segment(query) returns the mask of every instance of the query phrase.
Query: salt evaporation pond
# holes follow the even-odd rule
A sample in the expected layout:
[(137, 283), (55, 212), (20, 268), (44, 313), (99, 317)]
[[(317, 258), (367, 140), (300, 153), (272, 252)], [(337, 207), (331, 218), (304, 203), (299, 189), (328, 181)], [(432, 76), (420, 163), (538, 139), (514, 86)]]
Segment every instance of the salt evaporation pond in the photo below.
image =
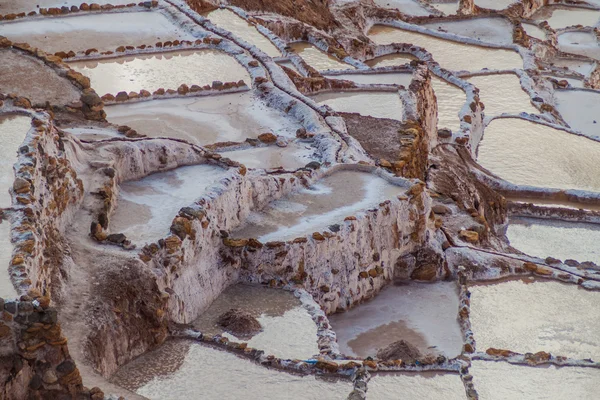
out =
[(368, 384), (368, 400), (389, 400), (398, 398), (407, 399), (450, 400), (465, 400), (465, 388), (458, 374), (423, 372), (425, 373), (381, 374), (374, 374)]
[(345, 313), (330, 315), (329, 320), (336, 334), (341, 353), (349, 356), (368, 357), (375, 357), (378, 349), (400, 340), (404, 340), (416, 346), (423, 355), (443, 353), (450, 358), (460, 355), (463, 344), (463, 338), (457, 319), (459, 303), (456, 283), (447, 283), (427, 284), (412, 283), (387, 287), (373, 299)]
[(505, 9), (510, 6), (510, 5), (518, 2), (520, 0), (475, 0), (475, 5), (476, 5), (483, 8), (495, 10), (501, 10)]
[(529, 255), (544, 259), (548, 256), (563, 260), (572, 259), (580, 262), (591, 261), (600, 265), (600, 249), (597, 245), (600, 241), (600, 225), (530, 218), (511, 218), (507, 231), (507, 236), (512, 246)]
[(584, 81), (580, 79), (570, 78), (563, 77), (555, 75), (547, 75), (544, 77), (554, 79), (558, 81), (564, 80), (568, 82), (571, 87), (576, 88), (584, 88)]
[(432, 3), (431, 5), (435, 8), (442, 12), (446, 15), (456, 15), (459, 7), (459, 3), (457, 2), (450, 2), (448, 3)]
[(585, 76), (587, 76), (591, 73), (594, 68), (594, 63), (590, 61), (574, 59), (566, 58), (560, 58), (552, 60), (554, 66), (572, 71), (577, 72)]
[(503, 113), (509, 113), (518, 114), (524, 112), (537, 115), (538, 111), (531, 103), (529, 95), (525, 92), (521, 86), (519, 77), (514, 74), (498, 74), (496, 75), (486, 75), (474, 76), (466, 79), (475, 86), (480, 89), (480, 99), (485, 105), (484, 113), (488, 116), (499, 115)]
[(437, 99), (438, 111), (438, 129), (446, 128), (456, 133), (460, 128), (460, 123), (459, 114), (466, 101), (466, 95), (463, 90), (437, 77), (432, 77), (432, 85)]
[(169, 89), (176, 89), (183, 84), (204, 86), (214, 81), (235, 82), (242, 80), (249, 84), (250, 77), (247, 71), (232, 57), (222, 52), (211, 50), (173, 52), (89, 61), (81, 61), (70, 63), (70, 67), (90, 78), (92, 87), (101, 95), (108, 93), (116, 95), (120, 91), (130, 92), (144, 89), (152, 92), (160, 88)]
[[(212, 336), (220, 334), (238, 343), (247, 342), (249, 347), (264, 350), (266, 354), (285, 359), (308, 359), (319, 353), (317, 341), (317, 327), (310, 315), (293, 293), (279, 289), (275, 289), (259, 286), (237, 284), (226, 289), (192, 325), (205, 335)], [(219, 317), (231, 309), (239, 309), (257, 318), (263, 329), (260, 333), (250, 338), (245, 337), (237, 338), (232, 334), (226, 332), (218, 323)]]
[(376, 43), (380, 45), (394, 43), (408, 43), (419, 46), (427, 50), (442, 67), (454, 71), (477, 71), (485, 68), (501, 70), (523, 68), (523, 60), (517, 52), (510, 50), (486, 48), (479, 46), (469, 45), (442, 39), (424, 34), (409, 31), (382, 25), (376, 25), (369, 31), (369, 37)]
[(413, 79), (413, 75), (410, 73), (399, 73), (389, 72), (391, 73), (363, 74), (351, 74), (333, 75), (325, 76), (330, 79), (348, 80), (358, 84), (365, 84), (369, 85), (374, 84), (384, 84), (389, 85), (393, 84), (408, 87)]
[(248, 399), (281, 400), (290, 399), (310, 399), (337, 400), (347, 397), (353, 388), (350, 381), (328, 379), (311, 375), (305, 376), (294, 375), (267, 368), (232, 354), (186, 340), (169, 341), (156, 351), (145, 354), (120, 370), (113, 378), (114, 382), (151, 400), (169, 400), (196, 399), (201, 394), (202, 398), (227, 400)]
[(421, 5), (418, 1), (412, 0), (374, 0), (375, 4), (380, 7), (392, 9), (397, 9), (403, 13), (408, 15), (419, 16), (427, 16), (431, 14), (428, 10)]
[(105, 107), (107, 118), (111, 123), (129, 126), (141, 133), (151, 137), (167, 137), (183, 139), (199, 145), (213, 144), (220, 142), (242, 142), (249, 138), (255, 138), (262, 133), (271, 132), (279, 136), (294, 137), (296, 132), (301, 126), (282, 112), (269, 106), (251, 92), (243, 92), (203, 97), (156, 100), (141, 103), (119, 104)]
[(566, 399), (593, 400), (598, 399), (598, 383), (600, 379), (600, 370), (592, 368), (554, 367), (534, 367), (513, 365), (503, 362), (473, 361), (470, 371), (474, 378), (474, 384), (481, 400), (497, 400), (516, 399), (539, 400), (562, 400)]
[(600, 191), (600, 176), (597, 172), (597, 161), (600, 157), (600, 144), (589, 139), (525, 120), (516, 118), (504, 118), (494, 120), (487, 126), (478, 151), (478, 162), (493, 173), (514, 184), (563, 189), (575, 189), (593, 191)]
[(423, 24), (423, 26), (432, 30), (450, 33), (465, 37), (479, 40), (485, 42), (503, 45), (509, 45), (513, 43), (513, 26), (508, 19), (500, 18), (472, 18), (463, 20), (439, 22)]
[(159, 42), (178, 40), (196, 40), (191, 34), (173, 23), (160, 12), (134, 12), (132, 13), (119, 13), (78, 15), (58, 18), (53, 17), (0, 24), (0, 35), (5, 36), (15, 42), (24, 42), (50, 53), (72, 51), (76, 52), (94, 48), (101, 52), (108, 51), (113, 51), (120, 46), (154, 45)]
[[(0, 6), (0, 14), (17, 13), (23, 12), (40, 11), (37, 9), (42, 8), (61, 7), (66, 6), (70, 7), (74, 5), (78, 7), (82, 4), (80, 0), (37, 0), (33, 2), (30, 0), (4, 0)], [(94, 3), (101, 5), (109, 4), (116, 5), (126, 5), (131, 3), (131, 0), (94, 0)]]
[(170, 171), (153, 174), (139, 180), (125, 182), (120, 185), (117, 207), (111, 218), (110, 229), (112, 233), (124, 233), (134, 244), (141, 244), (155, 242), (167, 235), (173, 220), (181, 208), (190, 205), (204, 194), (208, 188), (226, 174), (226, 170), (219, 167), (204, 164), (178, 168)]
[(600, 93), (595, 91), (579, 90), (555, 90), (554, 95), (557, 109), (565, 121), (575, 130), (589, 136), (600, 138)]
[(10, 265), (12, 257), (13, 246), (11, 242), (11, 224), (9, 220), (5, 219), (0, 221), (0, 298), (7, 299), (18, 298), (17, 293), (12, 283), (8, 269)]
[(4, 116), (0, 115), (0, 140), (2, 144), (0, 147), (0, 208), (8, 208), (12, 206), (12, 199), (10, 191), (15, 180), (15, 176), (13, 167), (17, 160), (17, 153), (23, 142), (27, 133), (31, 127), (31, 118), (26, 116), (14, 115), (10, 115)]
[(64, 131), (76, 136), (81, 140), (89, 141), (109, 139), (115, 137), (122, 137), (120, 133), (115, 129), (111, 129), (95, 127), (77, 127), (75, 128), (63, 128)]
[(540, 21), (546, 20), (554, 30), (557, 30), (576, 25), (580, 25), (592, 27), (598, 24), (600, 17), (600, 11), (572, 7), (570, 8), (544, 7), (531, 18)]
[(600, 309), (598, 305), (600, 293), (585, 290), (576, 285), (559, 283), (555, 281), (539, 281), (531, 279), (526, 281), (522, 280), (514, 280), (493, 284), (471, 286), (471, 309), (470, 318), (478, 350), (484, 352), (489, 348), (505, 349), (520, 353), (545, 351), (557, 356), (562, 356), (580, 359), (589, 359), (600, 360), (600, 338), (597, 333), (600, 329)]
[(398, 120), (402, 120), (403, 112), (403, 105), (398, 92), (370, 92), (362, 91), (360, 92), (330, 92), (316, 95), (311, 98), (320, 105), (327, 105), (337, 112), (352, 113), (358, 113), (365, 116), (369, 116), (377, 118), (385, 118)]
[(217, 9), (207, 14), (206, 17), (215, 25), (232, 33), (239, 38), (257, 47), (271, 57), (281, 57), (281, 53), (273, 43), (266, 37), (259, 32), (257, 28), (233, 12), (227, 9)]
[(558, 36), (558, 46), (561, 51), (568, 53), (580, 55), (600, 60), (600, 47), (596, 35), (592, 32), (564, 32)]
[(546, 34), (544, 30), (533, 24), (522, 23), (523, 28), (527, 34), (528, 35), (532, 37), (543, 41), (546, 40)]
[(355, 67), (351, 66), (324, 52), (307, 42), (296, 42), (289, 45), (292, 50), (303, 58), (306, 63), (318, 71), (331, 70), (340, 70), (355, 69)]
[(312, 187), (302, 190), (284, 198), (272, 202), (262, 210), (252, 212), (247, 219), (245, 224), (232, 234), (236, 238), (256, 238), (263, 242), (278, 240), (290, 240), (325, 229), (330, 225), (343, 222), (344, 218), (354, 215), (402, 193), (404, 189), (390, 183), (386, 180), (370, 173), (347, 171), (339, 171), (323, 179)]
[(410, 54), (398, 53), (390, 54), (374, 58), (370, 60), (365, 61), (365, 63), (372, 68), (392, 67), (407, 64), (413, 60), (417, 60), (417, 58)]
[(314, 154), (316, 149), (309, 145), (294, 141), (283, 147), (276, 146), (244, 148), (246, 149), (227, 151), (220, 152), (223, 156), (238, 162), (249, 168), (256, 169), (275, 169), (282, 168), (286, 170), (296, 170), (315, 160)]

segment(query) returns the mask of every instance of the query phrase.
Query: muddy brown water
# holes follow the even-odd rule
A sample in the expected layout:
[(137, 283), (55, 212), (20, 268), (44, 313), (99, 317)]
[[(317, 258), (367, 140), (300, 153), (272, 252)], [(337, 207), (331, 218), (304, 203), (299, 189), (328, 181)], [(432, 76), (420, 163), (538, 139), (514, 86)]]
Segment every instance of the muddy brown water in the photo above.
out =
[(331, 325), (336, 333), (341, 352), (346, 355), (364, 357), (375, 356), (378, 349), (403, 339), (417, 347), (423, 355), (443, 353), (450, 358), (460, 354), (463, 342), (460, 328), (457, 321), (458, 309), (458, 295), (455, 283), (422, 284), (411, 283), (387, 287), (373, 299), (347, 312), (330, 316)]
[[(236, 342), (247, 342), (250, 347), (262, 350), (267, 354), (286, 359), (308, 359), (319, 353), (317, 342), (317, 327), (311, 317), (298, 299), (290, 292), (282, 290), (241, 284), (231, 286), (225, 290), (197, 320), (193, 322), (193, 326), (205, 335), (213, 336), (217, 334), (221, 334)], [(258, 320), (262, 327), (262, 331), (250, 338), (238, 338), (234, 335), (225, 331), (217, 322), (221, 315), (233, 308), (242, 310), (251, 314)]]

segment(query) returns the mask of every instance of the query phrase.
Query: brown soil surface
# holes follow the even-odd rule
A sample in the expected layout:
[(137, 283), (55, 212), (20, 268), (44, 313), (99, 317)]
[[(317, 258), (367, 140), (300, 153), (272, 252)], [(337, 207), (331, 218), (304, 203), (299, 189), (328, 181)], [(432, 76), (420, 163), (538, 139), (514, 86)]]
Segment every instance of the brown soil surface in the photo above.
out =
[(16, 93), (21, 96), (27, 97), (34, 105), (37, 104), (43, 105), (48, 101), (54, 105), (65, 105), (79, 100), (80, 94), (78, 90), (65, 78), (58, 76), (54, 70), (46, 65), (42, 61), (15, 50), (2, 50), (0, 53), (0, 60), (2, 60), (2, 71), (0, 71), (0, 93)]
[(397, 120), (376, 118), (354, 114), (343, 113), (342, 115), (345, 121), (350, 135), (359, 141), (363, 148), (375, 159), (384, 159), (392, 161), (398, 159), (401, 148), (400, 139), (402, 135), (398, 132), (403, 128), (403, 123)]

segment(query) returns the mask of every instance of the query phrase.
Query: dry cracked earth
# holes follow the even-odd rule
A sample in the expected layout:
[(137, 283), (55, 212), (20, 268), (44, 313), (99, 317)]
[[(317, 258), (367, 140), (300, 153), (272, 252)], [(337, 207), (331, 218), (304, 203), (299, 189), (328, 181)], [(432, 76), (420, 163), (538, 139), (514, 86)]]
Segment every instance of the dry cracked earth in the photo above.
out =
[(278, 399), (483, 399), (598, 399), (600, 376), (600, 181), (597, 161), (600, 157), (600, 0), (214, 0), (102, 1), (90, 4), (71, 0), (1, 0), (0, 5), (0, 271), (0, 399)]

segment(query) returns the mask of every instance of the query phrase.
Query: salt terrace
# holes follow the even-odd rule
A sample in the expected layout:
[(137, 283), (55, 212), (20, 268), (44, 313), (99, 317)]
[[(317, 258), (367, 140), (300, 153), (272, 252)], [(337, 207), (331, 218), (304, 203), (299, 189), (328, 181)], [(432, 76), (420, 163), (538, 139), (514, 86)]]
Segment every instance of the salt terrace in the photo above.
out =
[(110, 0), (89, 4), (71, 0), (7, 0), (0, 4), (0, 399), (349, 399), (597, 399), (600, 374), (600, 250), (596, 249), (600, 230), (600, 130), (599, 1), (535, 0), (270, 0), (157, 0), (138, 3)]

